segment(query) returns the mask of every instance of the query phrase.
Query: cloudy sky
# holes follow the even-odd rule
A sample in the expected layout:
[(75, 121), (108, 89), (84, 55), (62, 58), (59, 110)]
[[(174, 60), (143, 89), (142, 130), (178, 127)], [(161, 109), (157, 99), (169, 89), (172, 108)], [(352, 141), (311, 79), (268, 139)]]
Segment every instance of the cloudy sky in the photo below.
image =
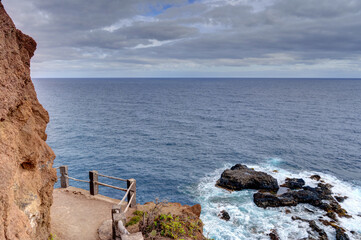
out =
[(361, 0), (355, 0), (2, 0), (3, 4), (19, 29), (30, 35), (38, 42), (38, 49), (32, 61), (32, 77), (39, 77), (361, 77)]

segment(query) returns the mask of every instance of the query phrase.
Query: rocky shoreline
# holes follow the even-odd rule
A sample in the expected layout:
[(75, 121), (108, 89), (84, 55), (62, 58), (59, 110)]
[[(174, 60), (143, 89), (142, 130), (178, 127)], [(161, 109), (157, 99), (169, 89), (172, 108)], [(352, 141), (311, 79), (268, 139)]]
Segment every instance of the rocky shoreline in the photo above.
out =
[[(300, 204), (305, 206), (304, 210), (311, 219), (307, 219), (296, 216), (292, 216), (292, 220), (306, 222), (311, 230), (307, 239), (330, 239), (322, 228), (325, 227), (332, 227), (335, 232), (336, 239), (341, 240), (350, 239), (349, 234), (357, 234), (351, 229), (346, 229), (342, 226), (340, 218), (353, 218), (340, 204), (345, 201), (348, 197), (335, 195), (332, 191), (333, 186), (323, 180), (321, 176), (317, 175), (311, 175), (310, 179), (315, 182), (316, 187), (307, 186), (305, 180), (301, 178), (286, 178), (280, 186), (277, 180), (269, 174), (264, 172), (258, 171), (241, 164), (237, 164), (231, 168), (224, 171), (221, 175), (220, 179), (216, 182), (216, 186), (231, 191), (239, 191), (249, 189), (259, 190), (253, 196), (253, 201), (256, 206), (264, 209), (273, 208), (285, 208), (286, 215), (291, 213), (290, 207), (294, 207)], [(324, 211), (323, 217), (316, 217), (313, 211), (307, 208), (307, 204)], [(280, 239), (277, 233), (277, 229), (270, 229), (269, 239)], [(223, 211), (219, 216), (220, 218), (228, 221), (230, 217), (223, 218), (229, 214)], [(317, 219), (319, 223), (315, 223)]]

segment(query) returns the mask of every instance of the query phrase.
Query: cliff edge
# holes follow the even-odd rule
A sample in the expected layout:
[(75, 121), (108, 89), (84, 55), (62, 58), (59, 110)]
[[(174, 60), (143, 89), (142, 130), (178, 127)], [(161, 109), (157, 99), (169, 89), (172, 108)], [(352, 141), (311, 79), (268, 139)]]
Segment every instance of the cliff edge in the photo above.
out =
[(48, 114), (38, 101), (34, 87), (30, 77), (30, 60), (36, 48), (36, 42), (30, 37), (18, 30), (6, 12), (0, 0), (0, 239), (10, 240), (19, 239), (47, 239), (50, 231), (50, 209), (52, 202), (53, 186), (56, 180), (56, 172), (52, 167), (55, 156), (52, 150), (45, 142), (47, 137), (45, 131), (49, 118)]

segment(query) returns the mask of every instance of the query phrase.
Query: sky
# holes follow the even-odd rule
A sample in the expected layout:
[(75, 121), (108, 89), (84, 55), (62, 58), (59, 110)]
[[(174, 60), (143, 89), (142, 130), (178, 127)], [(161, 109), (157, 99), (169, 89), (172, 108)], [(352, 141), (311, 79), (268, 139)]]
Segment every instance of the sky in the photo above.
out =
[(31, 36), (37, 41), (38, 47), (31, 64), (32, 77), (314, 77), (361, 78), (361, 0), (355, 0), (2, 0), (5, 8), (19, 29)]

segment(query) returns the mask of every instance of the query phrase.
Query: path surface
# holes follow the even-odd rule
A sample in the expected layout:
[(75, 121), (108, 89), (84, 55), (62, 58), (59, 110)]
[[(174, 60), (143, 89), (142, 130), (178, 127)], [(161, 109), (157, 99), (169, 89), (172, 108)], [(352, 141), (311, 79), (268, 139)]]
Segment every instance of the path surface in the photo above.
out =
[(56, 236), (55, 240), (97, 240), (98, 238), (97, 230), (105, 220), (111, 219), (111, 210), (113, 205), (119, 203), (119, 200), (106, 197), (101, 195), (91, 196), (87, 190), (71, 187), (64, 189), (54, 189), (53, 195), (54, 201), (51, 210), (51, 222), (52, 234)]

